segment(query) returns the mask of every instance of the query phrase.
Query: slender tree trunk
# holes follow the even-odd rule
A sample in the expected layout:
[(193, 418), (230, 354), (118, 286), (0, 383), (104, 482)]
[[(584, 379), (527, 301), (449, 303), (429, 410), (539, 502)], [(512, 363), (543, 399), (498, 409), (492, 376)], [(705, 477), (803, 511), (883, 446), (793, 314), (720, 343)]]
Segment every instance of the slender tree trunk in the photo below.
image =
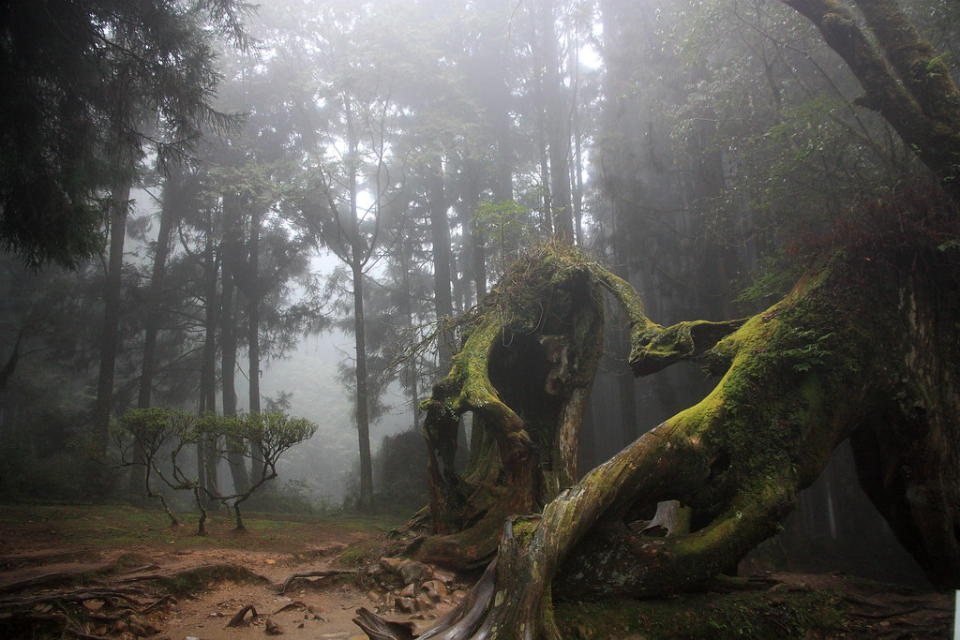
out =
[(535, 88), (535, 102), (537, 106), (537, 141), (539, 156), (540, 195), (541, 225), (541, 233), (545, 238), (554, 235), (555, 223), (553, 216), (553, 207), (551, 193), (549, 155), (548, 157), (547, 119), (545, 114), (544, 95), (544, 77), (542, 67), (538, 72)]
[(568, 242), (573, 242), (574, 237), (571, 204), (571, 192), (569, 178), (569, 128), (567, 103), (560, 73), (560, 59), (557, 48), (557, 35), (555, 25), (555, 0), (545, 0), (537, 5), (540, 12), (539, 19), (539, 40), (541, 44), (544, 69), (543, 79), (547, 134), (549, 149), (551, 200), (551, 208), (557, 237)]
[(354, 313), (355, 353), (356, 413), (360, 467), (360, 492), (358, 508), (370, 512), (373, 508), (373, 479), (369, 416), (369, 398), (364, 307), (364, 267), (369, 254), (361, 235), (358, 214), (358, 153), (359, 141), (354, 125), (354, 116), (350, 97), (344, 97), (349, 153), (347, 171), (349, 206), (348, 220), (342, 220), (338, 213), (338, 221), (349, 242), (347, 249), (352, 278)]
[(360, 509), (369, 510), (373, 507), (372, 461), (369, 428), (369, 416), (368, 379), (366, 355), (363, 289), (363, 271), (359, 261), (356, 257), (351, 265), (353, 281), (354, 317), (356, 368), (356, 408), (361, 479), (360, 490)]
[[(249, 413), (261, 413), (260, 372), (261, 363), (260, 344), (260, 306), (262, 296), (259, 277), (259, 253), (261, 216), (260, 211), (255, 208), (251, 213), (249, 247), (248, 278), (246, 289), (248, 296), (247, 318), (248, 324), (248, 368), (249, 390)], [(252, 477), (254, 482), (262, 476), (264, 470), (263, 453), (258, 443), (251, 441), (252, 459)]]
[[(223, 198), (224, 231), (222, 275), (221, 317), (221, 366), (223, 415), (229, 417), (237, 416), (237, 399), (235, 381), (235, 376), (237, 365), (237, 319), (236, 282), (239, 265), (240, 239), (240, 225), (239, 196), (235, 193), (224, 193)], [(227, 457), (235, 492), (242, 493), (249, 487), (249, 480), (241, 451), (238, 443), (227, 442)]]
[(105, 455), (108, 443), (110, 422), (113, 406), (113, 398), (116, 358), (120, 347), (119, 325), (120, 313), (121, 279), (125, 233), (125, 226), (128, 213), (131, 181), (126, 177), (117, 181), (112, 190), (109, 202), (110, 226), (110, 245), (108, 265), (104, 290), (104, 313), (101, 334), (99, 371), (94, 418), (97, 447), (99, 454)]
[[(410, 332), (414, 327), (413, 311), (411, 301), (412, 295), (410, 283), (411, 259), (413, 251), (412, 240), (406, 239), (401, 243), (399, 255), (402, 291), (398, 310), (404, 319), (404, 328)], [(407, 391), (411, 406), (412, 430), (418, 429), (419, 419), (418, 374), (417, 368), (416, 355), (411, 355), (405, 362), (403, 368), (404, 385)]]
[(582, 149), (582, 133), (580, 121), (579, 86), (579, 42), (575, 42), (570, 48), (571, 63), (572, 71), (571, 122), (574, 146), (573, 153), (572, 182), (573, 187), (572, 202), (574, 221), (573, 219), (576, 244), (582, 248), (584, 242), (582, 225), (583, 205), (583, 172)]
[[(216, 360), (217, 356), (216, 333), (219, 317), (219, 306), (217, 281), (218, 268), (212, 229), (212, 221), (210, 219), (203, 252), (204, 268), (204, 292), (205, 303), (204, 326), (204, 342), (201, 367), (199, 413), (216, 413)], [(203, 438), (198, 443), (198, 478), (204, 488), (212, 494), (219, 493), (217, 474), (217, 443), (215, 438)], [(212, 499), (208, 499), (207, 507), (215, 504)]]
[[(151, 407), (153, 382), (156, 365), (157, 342), (159, 330), (159, 314), (167, 259), (170, 248), (171, 235), (178, 214), (176, 198), (182, 186), (181, 176), (179, 168), (171, 171), (164, 185), (163, 203), (161, 207), (159, 228), (155, 246), (150, 285), (145, 305), (146, 309), (143, 353), (138, 394), (138, 409)], [(130, 492), (134, 494), (143, 484), (144, 464), (144, 453), (138, 441), (134, 444), (134, 464), (131, 468)]]
[[(438, 157), (434, 161), (430, 178), (429, 190), (430, 194), (430, 216), (434, 281), (434, 298), (436, 315), (442, 329), (444, 322), (453, 315), (453, 306), (451, 294), (451, 248), (449, 224), (447, 216), (447, 206), (444, 190), (442, 159)], [(449, 370), (453, 347), (450, 330), (441, 329), (438, 340), (439, 366), (441, 373)]]
[(468, 220), (471, 250), (471, 264), (476, 295), (477, 303), (486, 295), (487, 287), (485, 235), (476, 215), (479, 206), (480, 184), (480, 166), (477, 160), (467, 157), (464, 161), (464, 175), (462, 196), (465, 216)]

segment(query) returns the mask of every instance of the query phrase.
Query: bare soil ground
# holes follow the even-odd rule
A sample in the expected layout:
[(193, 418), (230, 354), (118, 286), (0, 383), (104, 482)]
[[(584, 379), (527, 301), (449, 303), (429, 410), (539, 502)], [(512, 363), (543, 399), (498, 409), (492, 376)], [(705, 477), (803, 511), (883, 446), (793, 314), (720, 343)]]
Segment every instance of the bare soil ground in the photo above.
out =
[[(206, 538), (194, 536), (190, 525), (169, 529), (159, 513), (127, 507), (0, 507), (0, 637), (156, 638), (213, 640), (281, 635), (291, 639), (353, 640), (367, 638), (351, 620), (362, 606), (421, 627), (451, 608), (464, 586), (450, 583), (438, 597), (403, 598), (410, 611), (394, 609), (400, 593), (390, 594), (369, 571), (359, 576), (360, 564), (369, 559), (390, 523), (377, 520), (335, 520), (303, 519), (299, 522), (249, 517), (247, 534), (233, 534), (228, 517), (215, 519)], [(247, 606), (252, 607), (238, 623), (228, 626), (234, 616)], [(331, 573), (292, 580), (281, 593), (284, 583), (297, 574), (318, 574)]]
[[(190, 524), (170, 529), (159, 511), (113, 506), (0, 506), (0, 638), (76, 638), (242, 640), (276, 635), (295, 640), (363, 640), (367, 638), (351, 620), (361, 606), (421, 631), (460, 601), (470, 582), (426, 566), (380, 559), (387, 531), (399, 522), (382, 519), (343, 519), (248, 517), (246, 534), (234, 534), (229, 518), (215, 518), (206, 537), (194, 536)], [(948, 637), (953, 614), (952, 596), (831, 574), (774, 573), (718, 582), (703, 592), (659, 600), (592, 603), (557, 603), (557, 619), (567, 638), (583, 640), (652, 640), (659, 638), (873, 638), (919, 639)]]

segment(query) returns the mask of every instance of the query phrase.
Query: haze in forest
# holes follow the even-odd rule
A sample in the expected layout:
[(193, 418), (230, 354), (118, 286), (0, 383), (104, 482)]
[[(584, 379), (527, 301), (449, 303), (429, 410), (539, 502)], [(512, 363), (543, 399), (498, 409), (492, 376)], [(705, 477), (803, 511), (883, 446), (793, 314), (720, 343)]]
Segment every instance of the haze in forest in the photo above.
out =
[[(810, 279), (825, 254), (887, 249), (872, 233), (954, 197), (947, 152), (931, 151), (951, 135), (922, 137), (924, 126), (899, 124), (922, 99), (893, 103), (863, 84), (865, 76), (811, 14), (825, 2), (746, 0), (267, 0), (255, 7), (228, 0), (121, 3), (81, 0), (0, 8), (0, 136), (0, 496), (10, 501), (171, 503), (171, 511), (244, 509), (318, 514), (387, 513), (407, 517), (442, 502), (438, 478), (449, 472), (466, 505), (477, 496), (461, 488), (492, 439), (473, 424), (487, 424), (434, 388), (491, 308), (541, 273), (509, 271), (517, 260), (576, 248), (575, 265), (596, 264), (634, 288), (648, 318), (662, 328), (693, 320), (724, 322), (758, 316)], [(883, 482), (862, 469), (864, 455), (845, 431), (778, 534), (753, 557), (760, 566), (842, 571), (928, 587), (930, 559), (903, 548), (904, 534), (860, 487)], [(579, 478), (710, 393), (727, 370), (707, 357), (650, 376), (627, 365), (639, 320), (613, 298), (602, 301), (602, 345), (576, 454)], [(893, 2), (930, 50), (917, 76), (884, 84), (891, 92), (940, 90), (958, 76), (960, 7), (947, 0)], [(424, 426), (429, 397), (454, 413), (459, 448), (438, 463), (439, 446)], [(891, 235), (925, 241), (950, 260), (959, 243), (953, 229), (919, 222)], [(829, 330), (796, 348), (795, 374), (826, 369)], [(540, 331), (554, 310), (541, 299), (542, 318), (499, 335), (491, 360)], [(856, 0), (848, 27), (881, 35), (862, 40), (882, 53), (883, 36)], [(548, 476), (560, 466), (542, 441), (532, 444)], [(503, 381), (533, 360), (509, 360), (491, 375)], [(921, 115), (955, 125), (949, 100)], [(289, 438), (271, 457), (264, 454), (269, 428)], [(165, 433), (153, 450), (143, 443), (151, 429)], [(530, 376), (545, 378), (566, 351)], [(550, 335), (529, 352), (550, 355)], [(560, 491), (530, 497), (540, 509)], [(894, 53), (878, 66), (894, 74)]]

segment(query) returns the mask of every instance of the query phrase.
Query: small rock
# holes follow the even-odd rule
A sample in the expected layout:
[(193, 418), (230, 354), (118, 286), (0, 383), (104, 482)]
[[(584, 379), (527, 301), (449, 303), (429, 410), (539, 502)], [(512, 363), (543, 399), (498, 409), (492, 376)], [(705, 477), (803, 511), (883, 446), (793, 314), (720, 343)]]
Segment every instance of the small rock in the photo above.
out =
[(400, 592), (400, 595), (404, 597), (411, 598), (415, 596), (416, 592), (415, 585), (411, 583), (406, 585)]
[(439, 580), (431, 580), (422, 584), (421, 588), (431, 600), (435, 602), (444, 599), (447, 595), (447, 589), (444, 583)]
[(368, 600), (369, 599), (375, 602), (379, 600), (380, 598), (380, 594), (375, 591), (371, 590), (367, 593)]
[(427, 610), (432, 608), (433, 606), (429, 598), (424, 595), (419, 595), (415, 600), (415, 604), (417, 609), (421, 611)]
[(270, 619), (266, 620), (265, 632), (269, 635), (280, 635), (284, 633), (281, 627)]
[(437, 569), (433, 569), (432, 572), (435, 578), (441, 581), (447, 585), (453, 584), (455, 577), (453, 573)]
[(428, 566), (422, 563), (414, 561), (409, 561), (400, 568), (400, 575), (405, 584), (414, 583), (418, 585), (424, 581), (432, 578), (432, 571)]
[(414, 613), (416, 610), (416, 602), (413, 598), (397, 597), (394, 601), (395, 608), (400, 611), (406, 613)]
[(406, 561), (400, 558), (382, 557), (380, 560), (380, 565), (383, 570), (395, 573), (399, 573), (402, 566)]

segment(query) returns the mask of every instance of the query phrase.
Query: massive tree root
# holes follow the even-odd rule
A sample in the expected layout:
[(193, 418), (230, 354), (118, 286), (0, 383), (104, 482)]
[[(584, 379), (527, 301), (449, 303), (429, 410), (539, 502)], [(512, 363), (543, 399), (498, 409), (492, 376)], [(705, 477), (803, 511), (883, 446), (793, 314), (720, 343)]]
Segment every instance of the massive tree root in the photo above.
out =
[[(495, 559), (464, 604), (419, 638), (529, 640), (561, 638), (552, 617), (553, 598), (659, 595), (697, 587), (730, 566), (777, 529), (799, 491), (818, 477), (835, 446), (853, 434), (864, 484), (903, 541), (940, 586), (960, 585), (960, 481), (956, 329), (960, 315), (957, 258), (941, 251), (902, 250), (881, 255), (853, 251), (826, 260), (804, 277), (785, 299), (745, 322), (718, 323), (694, 322), (663, 328), (647, 319), (632, 287), (582, 258), (550, 251), (534, 257), (543, 270), (523, 266), (530, 288), (509, 294), (516, 300), (552, 300), (555, 286), (583, 285), (594, 318), (597, 290), (611, 291), (629, 313), (632, 335), (631, 364), (637, 374), (650, 374), (682, 358), (699, 357), (720, 379), (714, 390), (698, 404), (674, 416), (572, 485), (536, 493), (556, 467), (533, 466), (538, 450), (528, 429), (532, 413), (512, 409), (518, 398), (495, 382), (530, 378), (529, 369), (507, 380), (496, 375), (498, 351), (515, 315), (483, 308), (451, 375), (438, 386), (428, 406), (427, 434), (431, 447), (435, 535), (417, 547), (422, 558), (462, 567), (483, 559), (481, 519), (466, 518), (478, 499), (462, 489), (480, 490), (475, 478), (459, 479), (449, 465), (449, 443), (459, 412), (477, 411), (496, 445), (502, 498), (488, 505), (487, 518), (499, 517), (502, 530)], [(650, 526), (668, 501), (689, 510), (688, 526)], [(478, 545), (455, 553), (450, 542), (469, 539)], [(538, 497), (552, 497), (539, 515), (515, 515), (539, 511)], [(556, 435), (577, 428), (560, 419)], [(573, 404), (569, 393), (560, 406)], [(598, 331), (598, 320), (585, 324)], [(574, 476), (557, 474), (562, 482)]]

